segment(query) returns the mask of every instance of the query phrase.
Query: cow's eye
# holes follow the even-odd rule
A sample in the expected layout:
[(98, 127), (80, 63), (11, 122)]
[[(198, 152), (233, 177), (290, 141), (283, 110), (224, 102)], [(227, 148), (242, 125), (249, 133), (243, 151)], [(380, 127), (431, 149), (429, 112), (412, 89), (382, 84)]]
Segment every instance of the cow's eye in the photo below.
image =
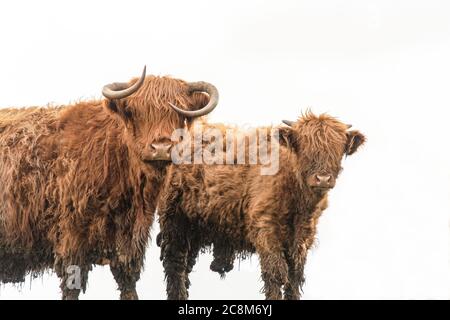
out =
[(129, 120), (131, 120), (133, 118), (133, 114), (131, 110), (129, 108), (125, 108), (124, 113), (125, 117)]

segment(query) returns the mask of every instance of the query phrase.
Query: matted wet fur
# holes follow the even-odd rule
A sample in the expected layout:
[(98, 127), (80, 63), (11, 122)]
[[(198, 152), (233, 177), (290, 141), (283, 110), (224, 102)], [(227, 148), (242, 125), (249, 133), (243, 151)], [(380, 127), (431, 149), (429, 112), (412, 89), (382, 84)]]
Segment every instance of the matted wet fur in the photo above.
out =
[[(173, 103), (186, 110), (196, 110), (208, 103), (208, 96), (198, 92), (190, 93), (186, 82), (168, 77), (147, 76), (139, 90), (131, 96), (118, 100), (87, 101), (60, 107), (39, 107), (19, 109), (0, 109), (0, 282), (21, 282), (28, 273), (38, 273), (53, 267), (61, 280), (61, 288), (64, 299), (76, 299), (81, 290), (70, 290), (66, 285), (68, 266), (75, 265), (81, 268), (82, 290), (86, 290), (87, 274), (94, 264), (109, 264), (121, 292), (121, 299), (137, 299), (135, 284), (140, 275), (156, 205), (168, 162), (160, 161), (146, 162), (142, 160), (142, 153), (149, 144), (162, 137), (170, 137), (175, 128), (185, 127), (186, 119), (171, 109), (167, 103)], [(135, 83), (138, 79), (133, 79), (129, 84)]]
[(260, 165), (171, 165), (158, 206), (161, 230), (159, 240), (167, 284), (168, 299), (187, 299), (190, 282), (188, 278), (200, 249), (213, 245), (220, 250), (214, 254), (215, 259), (220, 259), (215, 266), (221, 273), (235, 255), (257, 253), (260, 260), (262, 279), (264, 283), (263, 291), (267, 299), (299, 299), (304, 277), (303, 272), (308, 249), (313, 245), (319, 216), (327, 206), (327, 189), (315, 188), (307, 182), (310, 176), (325, 173), (335, 180), (341, 170), (341, 161), (344, 156), (353, 154), (366, 138), (357, 131), (348, 131), (348, 126), (327, 115), (316, 116), (309, 111), (290, 127), (280, 127), (280, 170), (274, 175), (260, 176)]

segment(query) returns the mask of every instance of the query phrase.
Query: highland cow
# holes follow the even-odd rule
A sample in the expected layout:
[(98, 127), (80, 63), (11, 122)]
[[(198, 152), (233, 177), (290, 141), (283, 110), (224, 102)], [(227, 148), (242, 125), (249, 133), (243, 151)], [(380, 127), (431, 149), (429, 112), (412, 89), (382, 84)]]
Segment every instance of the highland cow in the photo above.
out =
[(273, 175), (260, 175), (260, 165), (172, 165), (169, 169), (158, 206), (161, 230), (159, 241), (167, 284), (168, 299), (188, 299), (189, 276), (199, 252), (207, 246), (214, 245), (214, 259), (210, 269), (223, 273), (231, 269), (234, 257), (257, 253), (259, 257), (266, 299), (299, 299), (304, 277), (304, 269), (308, 250), (313, 244), (319, 216), (327, 206), (327, 193), (334, 186), (341, 169), (341, 161), (344, 156), (353, 154), (366, 139), (359, 131), (349, 131), (349, 126), (328, 115), (316, 116), (309, 112), (295, 122), (283, 121), (289, 126), (279, 127), (279, 171)]
[[(67, 106), (0, 110), (0, 282), (23, 282), (26, 274), (38, 274), (52, 267), (60, 278), (63, 299), (77, 299), (80, 291), (86, 289), (88, 272), (94, 264), (108, 264), (121, 292), (121, 299), (138, 299), (135, 283), (139, 279), (157, 201), (170, 158), (171, 134), (174, 129), (191, 125), (192, 119), (210, 113), (218, 103), (218, 92), (214, 86), (205, 82), (190, 83), (167, 77), (145, 76), (145, 67), (142, 76), (127, 83), (114, 83), (103, 87), (104, 100), (82, 102)], [(72, 266), (78, 267), (81, 289), (67, 286)]]

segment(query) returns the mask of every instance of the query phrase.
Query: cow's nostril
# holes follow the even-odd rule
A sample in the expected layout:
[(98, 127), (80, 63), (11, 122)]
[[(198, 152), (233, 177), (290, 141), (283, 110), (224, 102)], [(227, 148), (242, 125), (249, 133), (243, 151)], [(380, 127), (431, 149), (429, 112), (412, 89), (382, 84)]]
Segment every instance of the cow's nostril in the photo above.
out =
[(163, 160), (167, 161), (171, 160), (171, 149), (173, 145), (169, 143), (163, 143), (155, 142), (153, 143), (149, 143), (143, 153), (144, 156), (146, 161), (159, 160)]
[(149, 148), (151, 152), (156, 152), (161, 149), (161, 146), (158, 144), (157, 144), (154, 143), (150, 144)]
[(318, 175), (316, 176), (318, 184), (327, 183), (329, 183), (331, 180), (331, 175)]
[(150, 146), (151, 151), (166, 152), (170, 150), (172, 146), (172, 144), (160, 143), (152, 143)]

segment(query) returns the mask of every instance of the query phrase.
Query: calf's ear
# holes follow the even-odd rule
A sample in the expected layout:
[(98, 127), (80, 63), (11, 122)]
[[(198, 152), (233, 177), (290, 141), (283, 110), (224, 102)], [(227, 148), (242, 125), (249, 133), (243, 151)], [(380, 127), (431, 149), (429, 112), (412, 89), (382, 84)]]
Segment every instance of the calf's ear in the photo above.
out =
[(366, 140), (365, 136), (357, 130), (347, 131), (347, 141), (345, 153), (348, 155), (351, 155), (357, 151), (357, 150)]
[(294, 149), (296, 152), (298, 149), (298, 143), (297, 139), (295, 135), (295, 131), (292, 128), (288, 127), (282, 127), (278, 128), (279, 137), (279, 141), (280, 145), (285, 146), (285, 147)]

